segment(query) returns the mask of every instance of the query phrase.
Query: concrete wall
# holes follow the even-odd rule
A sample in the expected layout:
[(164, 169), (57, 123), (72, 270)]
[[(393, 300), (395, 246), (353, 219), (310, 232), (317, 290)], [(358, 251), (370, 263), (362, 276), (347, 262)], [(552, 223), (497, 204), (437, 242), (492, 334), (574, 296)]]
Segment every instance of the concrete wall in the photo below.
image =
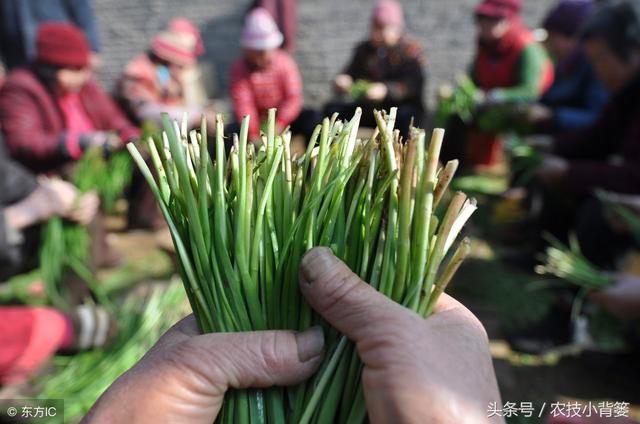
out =
[[(202, 31), (207, 52), (204, 59), (214, 71), (211, 75), (220, 96), (225, 95), (228, 68), (239, 53), (238, 41), (243, 15), (251, 1), (245, 0), (93, 0), (102, 35), (104, 65), (100, 76), (107, 87), (113, 84), (125, 63), (146, 47), (151, 37), (173, 17), (184, 16), (192, 20)], [(312, 106), (320, 105), (331, 96), (330, 81), (349, 59), (353, 45), (366, 36), (373, 0), (299, 0), (298, 49), (295, 56), (304, 78), (306, 103)], [(472, 11), (477, 0), (402, 0), (409, 34), (422, 42), (426, 56), (429, 75), (428, 98), (431, 104), (433, 91), (440, 82), (450, 81), (467, 67), (472, 55), (474, 34)], [(555, 2), (551, 0), (524, 0), (524, 19), (527, 24), (534, 25), (540, 22), (546, 9)]]

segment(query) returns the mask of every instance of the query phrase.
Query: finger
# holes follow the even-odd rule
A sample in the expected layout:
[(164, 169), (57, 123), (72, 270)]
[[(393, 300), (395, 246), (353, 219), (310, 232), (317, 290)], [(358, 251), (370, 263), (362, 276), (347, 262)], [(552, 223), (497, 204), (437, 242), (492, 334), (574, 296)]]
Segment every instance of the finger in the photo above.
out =
[(79, 193), (75, 187), (71, 184), (60, 180), (50, 180), (48, 187), (51, 191), (54, 201), (60, 204), (63, 210), (68, 214), (74, 203), (79, 195)]
[(99, 205), (99, 198), (93, 193), (91, 192), (81, 197), (77, 205), (74, 209), (71, 214), (73, 219), (85, 225), (91, 222), (94, 218), (97, 213)]
[[(198, 351), (202, 349), (209, 351), (218, 363), (211, 369), (222, 368), (235, 371), (224, 377), (225, 382), (232, 387), (264, 387), (272, 385), (292, 384), (308, 377), (307, 371), (315, 369), (315, 364), (322, 357), (324, 345), (324, 336), (320, 327), (314, 327), (304, 332), (297, 333), (290, 331), (265, 331), (261, 332), (201, 334), (195, 316), (191, 314), (179, 321), (159, 340), (154, 349), (164, 348), (189, 341), (189, 345), (181, 347), (181, 350)], [(219, 364), (228, 361), (234, 362), (231, 366), (224, 367)], [(259, 364), (263, 365), (261, 370)]]
[(83, 194), (82, 197), (85, 199), (91, 199), (98, 200), (99, 198), (98, 194), (96, 190), (90, 190)]
[(71, 211), (68, 218), (80, 224), (85, 226), (89, 224), (92, 220), (97, 210), (95, 207), (84, 205), (79, 205)]
[(359, 342), (372, 335), (372, 331), (380, 330), (380, 326), (394, 324), (418, 317), (414, 313), (389, 299), (364, 282), (341, 261), (333, 255), (330, 249), (323, 247), (319, 247), (309, 250), (302, 259), (299, 276), (300, 286), (302, 292), (313, 308), (331, 324), (353, 341)]
[[(93, 422), (113, 422), (113, 415), (125, 418), (115, 422), (175, 422), (210, 423), (214, 421), (220, 410), (225, 392), (230, 388), (265, 387), (298, 383), (309, 377), (320, 365), (323, 357), (324, 338), (319, 326), (302, 333), (287, 331), (275, 331), (236, 333), (218, 333), (194, 336), (195, 320), (190, 316), (173, 327), (147, 354), (135, 367), (123, 375), (100, 399), (89, 414)], [(107, 405), (124, 405), (122, 411)], [(149, 387), (158, 389), (150, 392)]]
[(100, 200), (98, 196), (96, 195), (86, 196), (82, 202), (82, 207), (93, 217), (97, 212), (100, 205)]
[(91, 222), (92, 221), (95, 214), (93, 212), (84, 210), (86, 211), (80, 211), (76, 212), (72, 218), (72, 219), (83, 226), (88, 226)]
[[(188, 365), (186, 369), (198, 374), (199, 380), (209, 382), (210, 390), (220, 390), (225, 391), (229, 388), (260, 388), (278, 385), (289, 385), (298, 383), (309, 377), (318, 367), (323, 356), (324, 338), (320, 327), (314, 327), (299, 334), (292, 331), (271, 331), (232, 333), (217, 333), (195, 336), (171, 349), (177, 356), (170, 364), (181, 361)], [(188, 322), (174, 327), (174, 337), (185, 337), (186, 333), (176, 334), (184, 330), (188, 332), (193, 329), (193, 322)], [(201, 386), (202, 391), (208, 389)]]

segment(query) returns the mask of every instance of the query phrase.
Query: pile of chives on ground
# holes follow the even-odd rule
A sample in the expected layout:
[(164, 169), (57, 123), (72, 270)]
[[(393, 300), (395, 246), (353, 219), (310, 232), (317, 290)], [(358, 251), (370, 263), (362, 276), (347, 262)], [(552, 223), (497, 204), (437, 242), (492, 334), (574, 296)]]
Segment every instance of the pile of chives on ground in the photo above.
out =
[[(247, 141), (249, 117), (243, 120), (239, 136), (225, 139), (222, 119), (218, 116), (212, 159), (209, 153), (207, 125), (203, 120), (200, 132), (187, 130), (185, 118), (181, 125), (165, 116), (162, 140), (148, 140), (148, 148), (155, 171), (151, 171), (134, 145), (127, 146), (155, 194), (169, 226), (173, 238), (187, 295), (201, 330), (205, 333), (273, 329), (305, 330), (316, 323), (324, 327), (327, 354), (321, 369), (307, 382), (296, 387), (232, 391), (227, 394), (219, 423), (355, 423), (365, 421), (366, 411), (360, 379), (362, 367), (353, 344), (314, 313), (298, 290), (298, 265), (303, 254), (313, 246), (328, 246), (359, 276), (388, 297), (427, 317), (471, 247), (468, 240), (456, 240), (464, 225), (476, 208), (475, 201), (460, 193), (444, 196), (458, 164), (456, 160), (439, 167), (438, 159), (444, 132), (435, 130), (427, 149), (424, 130), (411, 129), (408, 141), (403, 144), (395, 127), (396, 108), (387, 113), (375, 112), (377, 129), (369, 140), (357, 139), (361, 110), (349, 121), (325, 118), (312, 135), (305, 153), (298, 157), (291, 156), (291, 132), (276, 134), (276, 110), (269, 110), (267, 129), (259, 149)], [(450, 199), (442, 218), (437, 217), (434, 210)]]
[[(39, 390), (36, 397), (40, 399), (65, 399), (64, 422), (71, 423), (78, 423), (108, 387), (120, 376), (142, 358), (145, 354), (173, 324), (187, 313), (186, 299), (180, 282), (176, 278), (167, 285), (146, 286), (144, 293), (139, 290), (130, 294), (122, 300), (115, 314), (118, 324), (118, 330), (113, 341), (104, 348), (83, 352), (70, 356), (58, 355), (52, 360), (56, 371), (52, 374), (44, 373), (35, 379), (34, 386)], [(52, 419), (50, 424), (62, 423), (63, 420)]]

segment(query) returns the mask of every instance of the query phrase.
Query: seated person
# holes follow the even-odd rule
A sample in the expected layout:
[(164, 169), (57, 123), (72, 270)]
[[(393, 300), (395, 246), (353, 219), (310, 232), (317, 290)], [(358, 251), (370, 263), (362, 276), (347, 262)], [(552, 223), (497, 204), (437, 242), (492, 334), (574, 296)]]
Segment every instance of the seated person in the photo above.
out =
[[(76, 189), (70, 184), (61, 180), (43, 179), (38, 180), (28, 171), (8, 158), (0, 144), (0, 282), (35, 265), (31, 261), (37, 257), (38, 224), (54, 216), (60, 216), (86, 225), (94, 218), (98, 205), (96, 194), (87, 194), (80, 198)], [(82, 350), (106, 344), (114, 328), (106, 311), (99, 307), (80, 305), (68, 315), (54, 309), (17, 306), (0, 306), (0, 386), (24, 382), (52, 355), (59, 350)]]
[[(210, 101), (206, 87), (207, 80), (215, 76), (213, 68), (205, 70), (201, 68), (199, 61), (196, 62), (186, 67), (183, 72), (184, 99), (186, 104), (203, 107), (209, 105)], [(194, 52), (198, 60), (205, 52), (203, 41), (199, 29), (190, 21), (182, 16), (171, 20), (168, 25), (168, 30), (172, 32), (183, 33), (195, 38), (196, 42)]]
[(93, 66), (99, 65), (99, 54), (101, 47), (99, 32), (91, 0), (56, 0), (44, 2), (40, 0), (5, 0), (0, 3), (0, 55), (7, 68), (11, 70), (15, 68), (28, 66), (35, 59), (36, 51), (36, 37), (38, 28), (41, 23), (53, 21), (70, 23), (82, 29), (89, 41), (92, 52), (90, 61)]
[(302, 111), (303, 97), (303, 86), (298, 68), (292, 57), (280, 48), (283, 41), (283, 37), (271, 15), (264, 8), (255, 8), (248, 14), (245, 22), (241, 40), (244, 55), (235, 62), (230, 72), (230, 94), (233, 105), (234, 115), (237, 122), (241, 122), (244, 116), (250, 115), (249, 139), (255, 141), (259, 139), (261, 126), (266, 120), (269, 108), (277, 108), (277, 131), (279, 132), (290, 126), (293, 134), (302, 134), (309, 138), (319, 120), (312, 111)]
[(542, 205), (537, 232), (546, 231), (561, 239), (566, 239), (570, 230), (576, 233), (583, 254), (598, 267), (614, 271), (623, 253), (633, 241), (629, 235), (619, 231), (609, 218), (603, 205), (593, 194), (598, 189), (623, 195), (640, 195), (640, 18), (630, 1), (605, 4), (584, 24), (582, 39), (584, 50), (602, 83), (611, 92), (611, 97), (597, 121), (587, 128), (557, 137), (544, 147), (552, 153), (545, 156), (538, 172), (538, 181), (542, 194)]
[(545, 45), (555, 63), (555, 78), (553, 84), (536, 105), (527, 110), (526, 118), (534, 127), (534, 132), (556, 134), (581, 129), (593, 123), (599, 115), (608, 98), (608, 93), (597, 78), (580, 45), (579, 34), (582, 26), (592, 13), (595, 8), (591, 0), (561, 0), (548, 14), (542, 26), (549, 32)]
[(551, 155), (546, 157), (539, 173), (540, 177), (554, 186), (561, 185), (577, 194), (587, 194), (598, 188), (619, 193), (635, 194), (640, 193), (640, 20), (629, 1), (605, 6), (588, 21), (583, 31), (584, 49), (600, 80), (611, 93), (612, 97), (596, 122), (583, 130), (555, 138), (550, 145)]
[(121, 148), (124, 143), (139, 136), (139, 131), (125, 117), (115, 103), (91, 77), (89, 65), (90, 49), (88, 41), (82, 31), (69, 24), (52, 22), (40, 25), (37, 37), (37, 53), (35, 63), (28, 69), (17, 69), (9, 73), (0, 93), (0, 122), (10, 156), (35, 172), (58, 172), (61, 166), (82, 156), (83, 151), (90, 146), (98, 146), (107, 149)]
[(204, 51), (198, 29), (183, 17), (171, 21), (168, 29), (155, 36), (151, 42), (149, 51), (138, 56), (127, 65), (118, 83), (117, 96), (131, 117), (140, 124), (148, 120), (161, 126), (161, 113), (168, 113), (172, 119), (182, 120), (184, 112), (188, 114), (190, 128), (199, 126), (202, 114), (208, 114), (211, 122), (215, 122), (213, 115), (205, 106), (202, 100), (201, 88), (193, 90), (191, 81), (197, 64), (197, 59)]
[(57, 179), (36, 179), (34, 175), (18, 164), (7, 157), (0, 143), (0, 281), (18, 273), (26, 271), (37, 256), (39, 232), (32, 227), (57, 215), (88, 225), (96, 213), (99, 201), (95, 194), (88, 194), (79, 199), (79, 194), (73, 185)]
[[(376, 5), (373, 13), (369, 38), (358, 45), (345, 71), (335, 78), (335, 89), (342, 94), (351, 94), (352, 100), (347, 103), (338, 102), (330, 103), (325, 109), (325, 115), (329, 116), (337, 111), (343, 119), (350, 119), (357, 107), (363, 108), (362, 125), (374, 127), (373, 109), (388, 110), (392, 107), (398, 107), (397, 127), (405, 138), (412, 118), (415, 127), (421, 127), (424, 122), (425, 114), (423, 94), (425, 84), (424, 61), (420, 47), (417, 42), (409, 39), (404, 35), (404, 19), (401, 5), (394, 0), (380, 0)], [(364, 90), (358, 90), (358, 85), (363, 86)]]
[(471, 70), (472, 81), (485, 92), (487, 101), (498, 103), (532, 102), (549, 88), (553, 78), (551, 64), (539, 44), (535, 42), (533, 35), (523, 24), (520, 17), (521, 0), (483, 0), (475, 9), (478, 48)]
[[(553, 67), (544, 50), (535, 40), (531, 32), (525, 27), (520, 18), (521, 0), (484, 0), (475, 8), (475, 18), (478, 44), (476, 56), (471, 66), (471, 78), (480, 91), (477, 101), (478, 105), (474, 122), (467, 124), (456, 116), (447, 124), (448, 134), (448, 141), (443, 147), (443, 160), (460, 159), (463, 166), (472, 167), (480, 165), (492, 166), (498, 162), (502, 153), (502, 144), (500, 133), (507, 130), (512, 123), (508, 116), (514, 109), (514, 105), (534, 102), (549, 88), (553, 79)], [(482, 115), (490, 115), (488, 122), (482, 122)]]

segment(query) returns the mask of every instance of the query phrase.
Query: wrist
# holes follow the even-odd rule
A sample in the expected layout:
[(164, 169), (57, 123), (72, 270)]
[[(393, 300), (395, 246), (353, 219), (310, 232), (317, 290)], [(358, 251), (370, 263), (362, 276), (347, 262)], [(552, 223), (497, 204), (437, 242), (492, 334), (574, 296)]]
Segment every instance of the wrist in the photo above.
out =
[(24, 200), (23, 202), (7, 207), (4, 212), (6, 225), (11, 229), (18, 231), (44, 220), (42, 212), (35, 209), (38, 208), (28, 206)]

